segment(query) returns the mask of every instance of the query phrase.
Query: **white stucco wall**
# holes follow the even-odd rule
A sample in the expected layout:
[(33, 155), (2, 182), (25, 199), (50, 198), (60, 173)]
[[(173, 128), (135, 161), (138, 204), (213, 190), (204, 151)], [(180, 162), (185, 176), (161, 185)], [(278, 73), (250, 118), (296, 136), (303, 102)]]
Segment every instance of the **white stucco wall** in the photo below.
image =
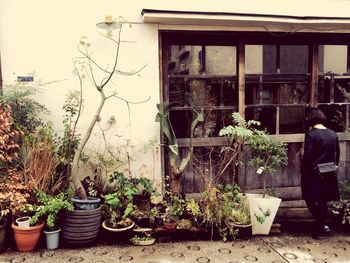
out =
[[(104, 21), (107, 14), (115, 17), (121, 15), (132, 23), (132, 28), (126, 27), (121, 38), (134, 43), (122, 43), (118, 66), (120, 70), (129, 71), (136, 70), (146, 65), (144, 69), (136, 76), (119, 76), (112, 82), (117, 84), (105, 87), (107, 95), (116, 90), (120, 97), (135, 102), (150, 98), (147, 102), (130, 106), (130, 114), (131, 126), (128, 126), (128, 109), (125, 103), (116, 99), (110, 99), (103, 110), (101, 124), (103, 128), (111, 115), (115, 116), (117, 123), (109, 132), (109, 142), (115, 145), (117, 141), (125, 143), (125, 139), (131, 139), (134, 144), (141, 145), (151, 139), (156, 139), (158, 143), (148, 152), (135, 157), (132, 168), (135, 175), (142, 164), (147, 164), (148, 174), (153, 178), (160, 178), (160, 162), (159, 151), (155, 151), (159, 143), (159, 125), (154, 120), (156, 112), (156, 105), (159, 101), (159, 69), (158, 46), (158, 29), (156, 25), (142, 24), (142, 1), (125, 1), (75, 0), (46, 1), (38, 0), (1, 0), (0, 5), (0, 45), (2, 69), (4, 87), (15, 82), (18, 76), (34, 76), (34, 85), (41, 85), (42, 92), (36, 99), (46, 105), (52, 114), (45, 119), (52, 121), (57, 131), (62, 131), (63, 127), (62, 120), (63, 111), (62, 106), (67, 95), (70, 90), (79, 89), (79, 81), (75, 74), (72, 60), (80, 55), (77, 48), (81, 36), (87, 36), (92, 45), (93, 57), (104, 67), (111, 67), (115, 53), (116, 48), (115, 44), (100, 35), (96, 23)], [(83, 133), (94, 113), (99, 99), (99, 94), (86, 79), (83, 90), (84, 104), (84, 111), (79, 126), (79, 131)], [(103, 151), (103, 145), (98, 127), (94, 127), (94, 134), (91, 138), (90, 145)]]
[[(144, 24), (141, 12), (143, 8), (152, 8), (163, 10), (210, 12), (228, 12), (248, 14), (269, 14), (285, 16), (306, 16), (347, 17), (350, 1), (338, 1), (322, 0), (322, 6), (318, 0), (308, 1), (307, 4), (318, 8), (306, 8), (304, 4), (290, 8), (292, 1), (278, 1), (270, 0), (263, 3), (259, 0), (242, 1), (210, 0), (201, 1), (200, 6), (196, 0), (167, 1), (163, 0), (131, 0), (127, 1), (115, 0), (0, 0), (0, 47), (3, 79), (4, 85), (13, 84), (19, 76), (34, 76), (34, 85), (41, 85), (42, 93), (36, 98), (48, 107), (52, 114), (45, 119), (52, 121), (57, 131), (62, 131), (62, 106), (69, 91), (79, 88), (79, 81), (73, 70), (73, 59), (80, 55), (76, 48), (82, 35), (87, 37), (92, 44), (93, 56), (104, 67), (109, 68), (112, 62), (115, 50), (113, 43), (102, 37), (98, 32), (96, 24), (104, 21), (106, 15), (116, 16), (121, 15), (132, 23), (132, 28), (124, 28), (123, 39), (134, 43), (122, 43), (118, 68), (125, 71), (136, 70), (145, 65), (144, 69), (136, 76), (119, 76), (115, 82), (116, 86), (106, 87), (106, 93), (116, 91), (121, 98), (136, 102), (150, 98), (147, 102), (131, 106), (130, 113), (131, 126), (128, 125), (128, 108), (124, 102), (116, 100), (108, 101), (102, 113), (101, 127), (104, 127), (111, 115), (116, 118), (117, 123), (109, 132), (108, 139), (113, 145), (131, 138), (134, 144), (141, 145), (151, 139), (158, 141), (151, 150), (134, 158), (132, 165), (133, 173), (137, 174), (142, 164), (147, 164), (147, 172), (152, 179), (160, 180), (159, 125), (154, 120), (156, 112), (156, 105), (159, 101), (160, 83), (158, 29), (183, 30), (206, 30), (231, 31), (238, 30), (257, 31), (290, 30), (292, 34), (295, 30), (317, 31), (319, 27), (300, 25), (288, 24), (289, 20), (282, 23), (274, 21), (274, 28), (266, 27), (262, 24), (245, 24), (241, 22), (230, 25), (224, 20), (218, 23), (204, 14), (200, 24), (193, 25), (190, 14), (188, 20), (165, 18), (164, 24)], [(93, 115), (98, 102), (98, 93), (86, 80), (84, 86), (84, 112), (78, 127), (82, 134)], [(104, 146), (96, 126), (89, 146), (102, 150)], [(350, 27), (341, 25), (327, 25), (329, 32), (349, 32)], [(247, 55), (247, 64), (252, 63), (252, 57), (261, 57), (261, 50), (257, 49), (252, 56)], [(260, 73), (263, 65), (254, 63), (253, 73)], [(336, 12), (328, 13), (331, 6), (336, 8)], [(169, 21), (175, 21), (172, 25)]]

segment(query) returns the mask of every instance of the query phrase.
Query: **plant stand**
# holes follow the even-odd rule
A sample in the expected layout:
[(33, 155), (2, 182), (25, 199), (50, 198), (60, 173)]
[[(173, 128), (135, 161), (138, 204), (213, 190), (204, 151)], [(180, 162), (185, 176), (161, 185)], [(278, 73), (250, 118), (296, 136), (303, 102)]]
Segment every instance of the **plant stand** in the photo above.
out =
[(264, 199), (261, 194), (246, 194), (249, 208), (252, 225), (252, 235), (268, 235), (277, 212), (282, 199), (266, 195)]

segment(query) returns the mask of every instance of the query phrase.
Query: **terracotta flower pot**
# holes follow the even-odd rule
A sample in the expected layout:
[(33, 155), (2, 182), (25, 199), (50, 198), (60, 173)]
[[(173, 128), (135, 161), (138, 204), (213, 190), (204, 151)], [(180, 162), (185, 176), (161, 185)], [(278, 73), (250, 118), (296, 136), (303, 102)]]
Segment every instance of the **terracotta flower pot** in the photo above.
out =
[(171, 221), (169, 222), (164, 222), (164, 228), (168, 230), (172, 230), (176, 229), (177, 225), (177, 222), (175, 221)]
[(41, 232), (44, 226), (44, 222), (40, 222), (39, 224), (28, 228), (25, 228), (19, 227), (14, 223), (13, 222), (11, 226), (14, 231), (14, 235), (15, 241), (18, 251), (33, 251), (38, 242)]

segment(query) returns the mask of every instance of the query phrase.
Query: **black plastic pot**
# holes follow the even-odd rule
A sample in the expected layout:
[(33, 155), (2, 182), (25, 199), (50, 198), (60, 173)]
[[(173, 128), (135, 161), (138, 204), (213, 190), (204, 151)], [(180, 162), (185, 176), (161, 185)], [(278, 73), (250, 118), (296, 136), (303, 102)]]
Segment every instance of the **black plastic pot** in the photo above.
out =
[(3, 218), (5, 219), (0, 220), (0, 251), (3, 251), (5, 248), (5, 244), (7, 228), (7, 218)]
[(65, 211), (62, 229), (62, 236), (64, 240), (68, 245), (81, 246), (88, 245), (94, 242), (96, 239), (100, 230), (101, 222), (101, 206), (97, 208), (92, 210), (83, 210)]
[(71, 200), (73, 203), (75, 209), (82, 210), (90, 210), (95, 209), (99, 207), (101, 201), (99, 198), (93, 197), (87, 197), (87, 199), (80, 199), (77, 197), (72, 197)]

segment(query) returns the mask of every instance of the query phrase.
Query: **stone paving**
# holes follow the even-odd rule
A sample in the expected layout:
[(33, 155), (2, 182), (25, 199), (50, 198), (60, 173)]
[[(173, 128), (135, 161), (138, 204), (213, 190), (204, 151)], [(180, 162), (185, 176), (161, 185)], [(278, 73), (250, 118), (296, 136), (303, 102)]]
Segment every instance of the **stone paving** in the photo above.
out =
[(323, 237), (318, 240), (298, 234), (277, 234), (279, 235), (253, 237), (229, 242), (213, 241), (191, 241), (160, 243), (156, 243), (152, 246), (114, 245), (100, 245), (84, 248), (50, 250), (40, 249), (33, 252), (17, 252), (13, 250), (9, 250), (0, 254), (0, 263), (10, 262), (13, 263), (23, 262), (28, 263), (45, 262), (49, 263), (58, 262), (76, 263), (80, 262), (103, 263), (121, 262), (142, 263), (191, 263), (247, 263), (251, 262), (272, 263), (284, 263), (288, 262), (293, 263), (339, 263), (350, 262), (350, 235), (338, 234), (328, 237)]

